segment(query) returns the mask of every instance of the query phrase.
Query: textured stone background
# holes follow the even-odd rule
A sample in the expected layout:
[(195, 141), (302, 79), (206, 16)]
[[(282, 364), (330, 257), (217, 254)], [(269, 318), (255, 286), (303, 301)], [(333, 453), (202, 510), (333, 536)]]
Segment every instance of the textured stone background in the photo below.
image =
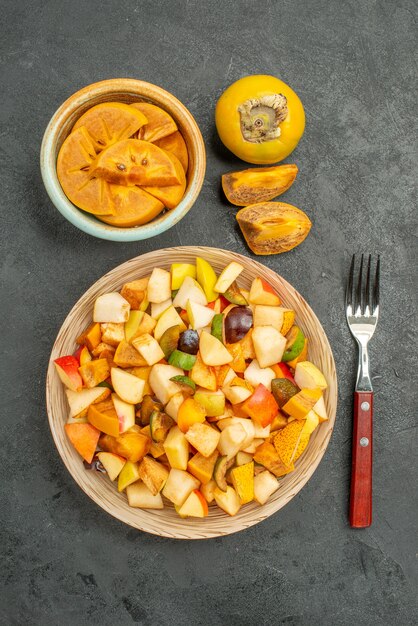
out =
[[(1, 130), (2, 348), (3, 415), (0, 421), (2, 482), (0, 517), (1, 572), (0, 617), (1, 624), (71, 625), (100, 624), (275, 626), (279, 624), (332, 626), (409, 625), (417, 623), (416, 466), (416, 391), (412, 374), (417, 365), (416, 304), (417, 221), (413, 190), (417, 177), (414, 106), (414, 43), (416, 14), (412, 0), (328, 2), (324, 0), (244, 2), (126, 1), (3, 1), (1, 47)], [(73, 482), (57, 454), (48, 429), (44, 400), (45, 371), (52, 342), (70, 307), (94, 280), (120, 263), (140, 253), (170, 245), (207, 244), (249, 254), (235, 226), (234, 212), (220, 197), (219, 174), (243, 165), (222, 148), (214, 132), (214, 105), (221, 92), (234, 80), (251, 73), (273, 73), (291, 84), (303, 99), (307, 116), (306, 134), (291, 159), (300, 167), (298, 181), (282, 198), (308, 212), (314, 224), (306, 243), (290, 253), (264, 260), (304, 294), (322, 321), (335, 352), (340, 384), (338, 419), (328, 451), (311, 481), (285, 509), (260, 525), (236, 535), (208, 542), (177, 542), (138, 533), (102, 512)], [(94, 239), (76, 230), (59, 215), (44, 192), (37, 162), (42, 134), (51, 114), (72, 92), (93, 81), (117, 76), (139, 77), (167, 88), (190, 108), (201, 128), (207, 147), (208, 164), (205, 184), (197, 204), (179, 225), (156, 239), (124, 245)], [(347, 525), (352, 390), (355, 373), (355, 350), (343, 316), (343, 285), (353, 251), (382, 254), (382, 315), (371, 349), (375, 394), (374, 525), (366, 531), (352, 530)]]

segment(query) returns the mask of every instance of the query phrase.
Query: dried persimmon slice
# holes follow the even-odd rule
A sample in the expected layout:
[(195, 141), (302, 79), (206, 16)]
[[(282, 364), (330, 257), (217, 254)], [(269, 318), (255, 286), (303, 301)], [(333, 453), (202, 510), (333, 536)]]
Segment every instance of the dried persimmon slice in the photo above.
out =
[(110, 191), (115, 209), (115, 215), (104, 215), (98, 216), (100, 220), (110, 225), (123, 228), (138, 226), (147, 223), (153, 219), (164, 209), (164, 205), (159, 200), (140, 188), (135, 186), (125, 186), (110, 184)]
[(89, 109), (78, 119), (73, 128), (73, 132), (82, 126), (85, 126), (93, 141), (97, 152), (98, 152), (106, 147), (131, 136), (147, 123), (147, 118), (142, 112), (126, 104), (115, 102), (106, 102), (94, 106)]
[(170, 159), (173, 163), (180, 179), (180, 183), (176, 185), (162, 187), (160, 186), (149, 186), (143, 187), (144, 190), (159, 200), (169, 209), (175, 208), (181, 200), (184, 194), (186, 187), (186, 179), (182, 164), (180, 162), (174, 154), (167, 153)]
[(186, 144), (182, 135), (178, 130), (170, 135), (157, 140), (153, 143), (159, 147), (173, 154), (178, 158), (182, 165), (185, 172), (187, 174), (188, 164), (188, 153), (187, 149)]
[(86, 128), (82, 126), (70, 134), (63, 143), (59, 152), (57, 162), (57, 175), (63, 191), (71, 202), (81, 209), (95, 215), (114, 213), (114, 208), (107, 180), (91, 177), (90, 168), (97, 155), (93, 142)]
[(98, 156), (91, 170), (93, 175), (103, 178), (112, 183), (121, 185), (160, 186), (176, 185), (181, 183), (180, 175), (175, 165), (166, 152), (157, 146), (149, 142), (136, 139), (127, 139), (116, 143), (102, 151)]
[(132, 107), (144, 114), (148, 121), (141, 129), (138, 138), (148, 141), (153, 142), (161, 138), (171, 134), (177, 131), (177, 126), (173, 118), (163, 109), (155, 105), (144, 102), (131, 103), (131, 107)]

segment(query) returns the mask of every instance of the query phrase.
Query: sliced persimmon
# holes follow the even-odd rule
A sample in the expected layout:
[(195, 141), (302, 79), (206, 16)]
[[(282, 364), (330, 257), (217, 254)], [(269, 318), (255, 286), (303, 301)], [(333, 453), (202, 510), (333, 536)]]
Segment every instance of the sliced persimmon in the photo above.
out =
[(63, 143), (59, 152), (57, 162), (57, 176), (64, 192), (70, 201), (82, 210), (96, 215), (114, 213), (114, 208), (107, 180), (91, 177), (90, 168), (96, 157), (96, 151), (92, 140), (86, 128), (82, 126), (70, 134)]
[(147, 118), (142, 112), (126, 104), (117, 102), (105, 102), (92, 107), (85, 112), (77, 121), (73, 127), (73, 131), (84, 125), (93, 140), (97, 153), (106, 147), (131, 136), (147, 123)]
[(110, 191), (113, 200), (115, 211), (115, 215), (102, 215), (98, 216), (100, 220), (110, 225), (123, 228), (137, 226), (147, 223), (153, 219), (163, 210), (164, 206), (162, 202), (137, 186), (126, 186), (110, 184)]
[(143, 187), (144, 190), (159, 200), (169, 209), (175, 208), (181, 200), (184, 194), (186, 187), (186, 177), (182, 165), (175, 155), (167, 152), (167, 154), (174, 165), (177, 173), (180, 179), (180, 184), (169, 186), (149, 186)]
[(187, 149), (186, 144), (183, 137), (178, 130), (170, 135), (154, 141), (155, 145), (173, 154), (178, 158), (182, 165), (185, 172), (187, 174), (188, 164), (188, 153)]
[(137, 102), (130, 105), (135, 109), (141, 112), (148, 120), (146, 124), (141, 129), (137, 138), (152, 142), (171, 134), (177, 131), (177, 126), (174, 120), (166, 111), (159, 107), (150, 103), (142, 102)]
[(180, 185), (181, 179), (176, 167), (166, 151), (149, 142), (136, 139), (127, 139), (118, 142), (103, 150), (98, 156), (94, 165), (91, 169), (91, 173), (112, 183), (122, 185), (159, 186)]

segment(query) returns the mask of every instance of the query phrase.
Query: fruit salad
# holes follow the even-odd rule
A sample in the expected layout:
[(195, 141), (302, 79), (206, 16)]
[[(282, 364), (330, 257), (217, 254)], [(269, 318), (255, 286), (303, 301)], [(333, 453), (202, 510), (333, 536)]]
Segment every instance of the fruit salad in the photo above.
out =
[(69, 439), (88, 468), (102, 470), (126, 497), (130, 506), (146, 509), (162, 509), (171, 502), (180, 517), (202, 518), (208, 515), (208, 505), (216, 505), (229, 515), (236, 515), (242, 506), (254, 501), (262, 506), (280, 488), (280, 478), (293, 471), (313, 432), (328, 417), (323, 396), (328, 384), (322, 373), (308, 358), (308, 338), (297, 324), (294, 311), (282, 305), (280, 297), (264, 279), (255, 276), (248, 291), (240, 286), (241, 264), (233, 261), (218, 275), (204, 258), (196, 258), (195, 264), (174, 262), (169, 269), (155, 268), (150, 276), (125, 283), (119, 292), (104, 293), (96, 299), (92, 313), (92, 323), (75, 341), (79, 346), (72, 355), (61, 356), (54, 361), (56, 370), (64, 386), (69, 406), (69, 416), (64, 428)]
[(63, 190), (70, 201), (81, 209), (96, 216), (100, 220), (113, 226), (124, 228), (142, 225), (152, 220), (164, 210), (174, 209), (180, 202), (185, 192), (188, 155), (186, 144), (174, 120), (166, 111), (151, 103), (137, 102), (130, 104), (115, 102), (105, 102), (89, 108), (77, 121), (59, 151), (57, 162), (57, 175)]

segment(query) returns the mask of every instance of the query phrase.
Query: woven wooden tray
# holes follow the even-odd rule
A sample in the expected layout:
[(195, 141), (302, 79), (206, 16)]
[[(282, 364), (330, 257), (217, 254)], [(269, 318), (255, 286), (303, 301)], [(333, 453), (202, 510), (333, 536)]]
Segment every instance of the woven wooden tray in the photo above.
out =
[[(179, 539), (204, 539), (230, 534), (247, 528), (265, 519), (286, 505), (302, 488), (313, 474), (326, 450), (334, 426), (337, 404), (337, 383), (334, 359), (330, 346), (322, 326), (310, 307), (292, 286), (271, 270), (257, 262), (233, 252), (207, 247), (176, 247), (159, 250), (139, 256), (117, 267), (98, 280), (77, 302), (63, 323), (53, 346), (48, 370), (46, 388), (47, 406), (50, 428), (59, 453), (71, 475), (85, 493), (107, 512), (134, 528), (154, 534)], [(85, 470), (81, 459), (68, 440), (63, 427), (69, 412), (63, 386), (54, 369), (53, 360), (59, 356), (74, 353), (75, 339), (91, 321), (94, 300), (99, 294), (120, 289), (123, 283), (150, 274), (154, 266), (169, 269), (172, 262), (193, 262), (197, 255), (209, 261), (217, 272), (231, 261), (236, 260), (245, 268), (239, 279), (240, 285), (247, 289), (255, 275), (264, 278), (277, 290), (285, 306), (294, 309), (297, 315), (297, 322), (309, 338), (309, 357), (323, 372), (329, 385), (325, 395), (325, 401), (330, 419), (319, 426), (312, 436), (307, 448), (296, 464), (296, 469), (281, 480), (280, 488), (264, 506), (251, 503), (244, 506), (234, 518), (229, 516), (216, 507), (209, 507), (209, 517), (202, 519), (181, 519), (170, 505), (159, 511), (148, 511), (129, 507), (125, 495), (117, 492), (116, 486), (99, 473)]]

